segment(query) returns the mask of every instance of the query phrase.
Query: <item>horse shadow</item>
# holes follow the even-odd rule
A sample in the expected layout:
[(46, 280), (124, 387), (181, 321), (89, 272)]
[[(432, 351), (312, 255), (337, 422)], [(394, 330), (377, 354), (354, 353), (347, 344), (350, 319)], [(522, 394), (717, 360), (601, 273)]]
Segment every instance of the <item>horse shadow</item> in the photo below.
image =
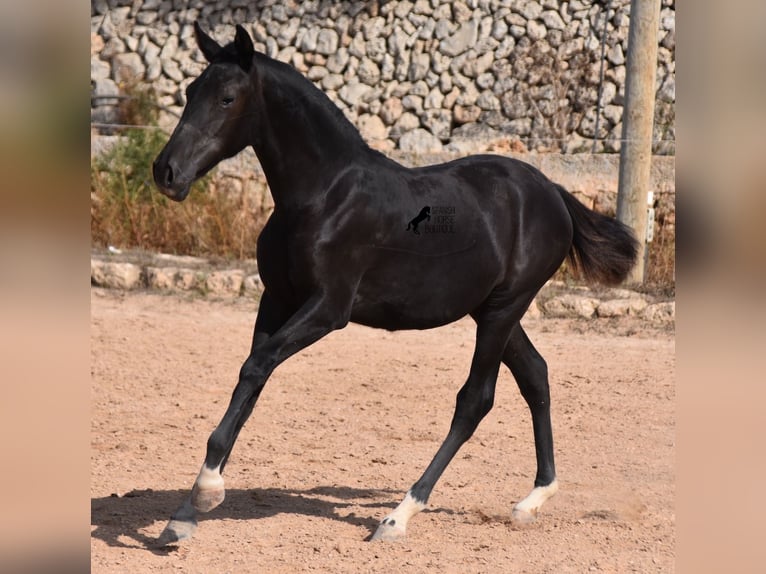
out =
[[(209, 513), (197, 515), (200, 525), (205, 521), (225, 518), (239, 520), (249, 520), (272, 517), (284, 513), (326, 518), (365, 528), (370, 531), (369, 539), (379, 524), (380, 512), (370, 512), (370, 516), (359, 516), (353, 512), (343, 515), (337, 512), (346, 508), (357, 507), (376, 509), (396, 507), (395, 497), (401, 492), (387, 489), (362, 489), (339, 486), (320, 486), (304, 490), (272, 488), (258, 489), (227, 489), (224, 503)], [(91, 525), (95, 526), (90, 535), (113, 547), (130, 548), (142, 547), (156, 554), (168, 554), (174, 547), (160, 547), (154, 537), (147, 535), (143, 531), (158, 521), (166, 521), (189, 494), (188, 489), (165, 490), (159, 491), (148, 489), (131, 491), (122, 496), (114, 495), (91, 499)]]

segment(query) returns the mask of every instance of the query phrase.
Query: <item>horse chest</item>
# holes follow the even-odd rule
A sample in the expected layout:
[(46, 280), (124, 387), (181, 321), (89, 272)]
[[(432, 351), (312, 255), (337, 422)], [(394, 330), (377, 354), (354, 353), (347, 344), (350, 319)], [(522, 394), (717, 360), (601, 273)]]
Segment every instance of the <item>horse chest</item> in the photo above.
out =
[(315, 272), (315, 266), (312, 257), (312, 250), (307, 247), (308, 243), (300, 230), (291, 227), (285, 222), (272, 217), (263, 230), (258, 241), (257, 257), (259, 274), (266, 290), (273, 296), (291, 304), (299, 302), (309, 294)]

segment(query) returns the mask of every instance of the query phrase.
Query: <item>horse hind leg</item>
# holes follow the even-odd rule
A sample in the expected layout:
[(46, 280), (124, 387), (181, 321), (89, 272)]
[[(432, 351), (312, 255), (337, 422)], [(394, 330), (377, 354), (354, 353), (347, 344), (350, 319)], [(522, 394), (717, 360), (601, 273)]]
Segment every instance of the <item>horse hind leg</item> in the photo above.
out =
[(371, 540), (393, 541), (404, 537), (409, 520), (416, 514), (425, 508), (432, 489), (460, 448), (472, 435), (479, 423), (492, 408), (499, 363), (499, 358), (495, 365), (488, 364), (483, 372), (472, 372), (467, 381), (458, 394), (455, 411), (448, 435), (422, 476), (409, 490), (400, 504), (382, 520)]
[(535, 521), (539, 510), (545, 502), (558, 491), (558, 482), (556, 478), (550, 409), (550, 399), (547, 364), (529, 340), (521, 325), (517, 323), (512, 331), (505, 349), (502, 360), (510, 369), (531, 412), (537, 464), (537, 471), (533, 490), (513, 507), (512, 518), (519, 523), (529, 523)]
[(393, 541), (404, 537), (409, 520), (417, 513), (425, 508), (431, 492), (440, 477), (461, 446), (471, 437), (480, 422), (493, 407), (495, 388), (502, 357), (511, 325), (519, 319), (515, 315), (521, 315), (524, 309), (518, 309), (500, 316), (477, 317), (477, 337), (475, 350), (468, 379), (457, 395), (455, 411), (449, 431), (446, 438), (422, 476), (409, 490), (401, 503), (388, 515), (382, 520), (371, 540)]

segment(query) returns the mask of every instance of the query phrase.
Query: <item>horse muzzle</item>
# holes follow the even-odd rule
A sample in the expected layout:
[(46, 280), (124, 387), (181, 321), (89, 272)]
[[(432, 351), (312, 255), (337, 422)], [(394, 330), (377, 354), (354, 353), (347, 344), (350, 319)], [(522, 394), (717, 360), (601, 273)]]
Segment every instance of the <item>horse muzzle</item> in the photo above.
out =
[(184, 200), (188, 195), (191, 183), (178, 178), (178, 170), (168, 161), (164, 161), (161, 154), (154, 163), (152, 168), (154, 181), (161, 193), (172, 200), (180, 202)]

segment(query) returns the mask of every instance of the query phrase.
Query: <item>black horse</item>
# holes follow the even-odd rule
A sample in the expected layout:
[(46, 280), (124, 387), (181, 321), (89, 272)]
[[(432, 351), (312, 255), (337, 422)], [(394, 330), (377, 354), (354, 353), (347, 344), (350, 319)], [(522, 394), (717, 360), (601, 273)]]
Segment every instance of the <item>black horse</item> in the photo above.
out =
[[(432, 489), (455, 454), (492, 407), (496, 381), (501, 363), (509, 367), (531, 411), (538, 471), (532, 492), (515, 506), (512, 514), (518, 521), (533, 521), (541, 505), (557, 491), (546, 363), (526, 336), (520, 321), (535, 295), (567, 257), (586, 279), (613, 285), (623, 280), (635, 261), (637, 245), (629, 229), (615, 220), (589, 210), (563, 188), (526, 163), (505, 157), (482, 155), (410, 170), (368, 147), (356, 129), (320, 90), (289, 66), (257, 53), (247, 32), (238, 25), (234, 41), (222, 47), (195, 24), (196, 40), (209, 65), (187, 88), (188, 101), (178, 125), (152, 167), (155, 182), (164, 195), (179, 202), (187, 196), (191, 184), (222, 160), (252, 145), (263, 168), (274, 200), (274, 210), (258, 239), (257, 260), (264, 287), (251, 346), (226, 413), (209, 438), (205, 460), (190, 496), (173, 516), (159, 540), (164, 544), (192, 536), (198, 512), (210, 511), (224, 500), (223, 470), (238, 435), (275, 366), (334, 330), (353, 322), (389, 330), (434, 328), (470, 315), (477, 324), (475, 349), (467, 381), (458, 393), (454, 417), (445, 440), (420, 479), (413, 484), (399, 506), (382, 521), (372, 539), (392, 540), (404, 535), (409, 518), (425, 507)], [(454, 233), (414, 235), (405, 231), (402, 224), (423, 205), (448, 207)]]

